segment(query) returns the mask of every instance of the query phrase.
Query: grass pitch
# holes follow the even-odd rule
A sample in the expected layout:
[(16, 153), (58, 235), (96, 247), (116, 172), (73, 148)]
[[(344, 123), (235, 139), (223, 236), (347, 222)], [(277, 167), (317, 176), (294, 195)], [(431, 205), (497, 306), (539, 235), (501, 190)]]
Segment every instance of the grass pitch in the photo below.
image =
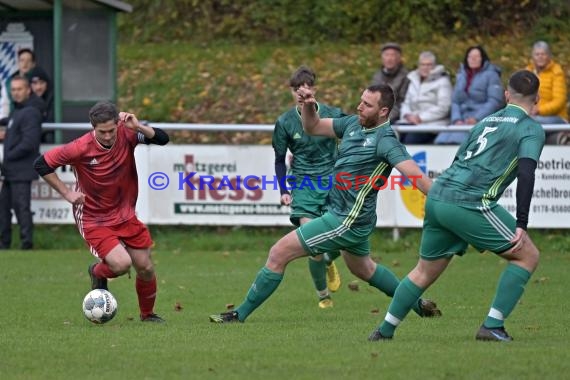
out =
[[(90, 324), (81, 313), (81, 301), (90, 288), (87, 267), (93, 260), (82, 246), (74, 228), (38, 228), (38, 245), (50, 248), (33, 251), (0, 251), (0, 282), (2, 311), (0, 315), (0, 378), (5, 379), (194, 379), (348, 379), (380, 378), (403, 379), (511, 379), (566, 378), (567, 368), (570, 313), (566, 292), (570, 257), (568, 240), (564, 233), (536, 231), (531, 234), (542, 252), (541, 265), (531, 280), (521, 301), (507, 322), (507, 329), (516, 341), (508, 344), (474, 341), (474, 335), (488, 310), (499, 275), (506, 264), (491, 254), (481, 255), (471, 251), (464, 257), (454, 260), (444, 275), (425, 295), (440, 304), (444, 317), (437, 319), (420, 319), (412, 313), (399, 329), (393, 341), (370, 343), (365, 338), (382, 320), (390, 300), (360, 280), (358, 292), (349, 290), (347, 284), (355, 279), (339, 260), (343, 286), (334, 296), (335, 308), (319, 310), (305, 259), (291, 263), (277, 292), (243, 324), (219, 325), (208, 322), (208, 315), (225, 310), (227, 304), (239, 305), (258, 271), (265, 262), (268, 249), (287, 229), (269, 230), (242, 229), (218, 230), (193, 228), (153, 229), (156, 246), (154, 255), (159, 283), (156, 311), (168, 321), (166, 325), (144, 324), (138, 321), (134, 279), (124, 276), (108, 284), (119, 303), (118, 314), (113, 321), (101, 326)], [(392, 269), (401, 277), (415, 265), (419, 231), (406, 232), (400, 241), (392, 242), (389, 231), (376, 231), (372, 243), (375, 258)]]

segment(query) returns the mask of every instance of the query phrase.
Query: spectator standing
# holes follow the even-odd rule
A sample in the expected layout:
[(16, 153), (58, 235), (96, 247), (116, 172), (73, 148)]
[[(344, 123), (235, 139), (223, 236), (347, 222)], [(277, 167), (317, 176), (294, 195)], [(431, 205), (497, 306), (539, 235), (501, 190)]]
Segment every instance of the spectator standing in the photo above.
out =
[[(43, 116), (43, 122), (52, 123), (54, 122), (54, 106), (53, 102), (54, 98), (52, 82), (45, 70), (39, 66), (35, 66), (28, 74), (31, 86), (33, 92), (44, 101), (46, 107)], [(43, 131), (41, 141), (44, 143), (54, 143), (54, 131)]]
[[(409, 84), (404, 101), (400, 110), (401, 118), (397, 124), (417, 125), (421, 124), (428, 125), (448, 125), (450, 121), (449, 117), (451, 104), (451, 100), (452, 86), (449, 74), (442, 65), (438, 65), (436, 61), (436, 56), (430, 51), (425, 51), (419, 54), (418, 68), (408, 74)], [(435, 138), (435, 133), (424, 132), (426, 133), (411, 133), (405, 134), (401, 137), (401, 141), (405, 144), (431, 144)]]
[[(487, 116), (497, 111), (505, 105), (504, 90), (500, 77), (501, 71), (498, 67), (491, 63), (484, 48), (478, 45), (467, 48), (464, 60), (457, 75), (456, 82), (452, 95), (451, 116), (451, 124), (456, 125), (473, 125)], [(440, 132), (436, 138), (435, 144), (460, 144), (468, 137), (468, 132)]]
[(407, 78), (408, 70), (404, 67), (402, 59), (402, 49), (400, 45), (394, 42), (388, 42), (381, 46), (381, 53), (382, 67), (374, 75), (372, 81), (372, 85), (383, 84), (387, 84), (394, 90), (396, 97), (396, 101), (389, 117), (392, 123), (400, 119), (400, 108), (405, 98), (409, 82), (409, 79)]
[(46, 106), (46, 112), (45, 110), (44, 115), (43, 122), (54, 122), (53, 93), (52, 83), (51, 79), (45, 70), (39, 66), (35, 66), (27, 75), (30, 81), (32, 91), (39, 97), (43, 100)]
[(11, 82), (14, 77), (18, 76), (27, 77), (28, 72), (36, 66), (36, 58), (34, 52), (30, 49), (24, 48), (18, 51), (18, 70), (9, 77), (3, 85), (0, 92), (0, 119), (7, 117), (14, 108), (13, 100), (11, 94)]
[(0, 249), (10, 249), (12, 235), (11, 222), (13, 209), (20, 227), (21, 249), (27, 250), (33, 248), (33, 221), (31, 209), (31, 182), (39, 177), (33, 167), (34, 160), (39, 156), (42, 116), (44, 109), (43, 101), (32, 93), (27, 77), (15, 76), (10, 79), (11, 96), (14, 101), (14, 110), (11, 112), (5, 134), (3, 157), (1, 170), (3, 178), (3, 185), (0, 194)]

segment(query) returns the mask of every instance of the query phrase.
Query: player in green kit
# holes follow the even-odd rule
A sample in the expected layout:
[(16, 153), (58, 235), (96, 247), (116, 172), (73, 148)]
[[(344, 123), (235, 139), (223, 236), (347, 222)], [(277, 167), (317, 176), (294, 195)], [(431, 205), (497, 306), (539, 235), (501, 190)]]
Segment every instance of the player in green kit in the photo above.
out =
[[(304, 131), (301, 120), (301, 113), (302, 101), (297, 93), (298, 87), (307, 86), (314, 89), (316, 78), (315, 74), (309, 67), (301, 66), (294, 72), (289, 81), (292, 95), (296, 105), (281, 115), (276, 122), (272, 142), (275, 153), (275, 171), (279, 180), (281, 196), (280, 201), (282, 205), (291, 206), (292, 210), (290, 220), (297, 227), (324, 214), (326, 201), (337, 152), (337, 138), (307, 135)], [(321, 254), (315, 257), (309, 257), (309, 268), (319, 300), (318, 305), (322, 309), (333, 307), (333, 302), (329, 292), (336, 292), (340, 286), (340, 277), (337, 269), (333, 261), (341, 254), (337, 252), (327, 252), (328, 263)], [(321, 103), (317, 103), (317, 111), (320, 116), (333, 118), (345, 116), (339, 108), (331, 107)], [(287, 175), (286, 161), (287, 149), (294, 155), (289, 175)], [(287, 183), (286, 178), (291, 178), (291, 183)]]
[[(302, 116), (304, 130), (307, 134), (341, 138), (333, 175), (333, 185), (328, 195), (327, 210), (325, 214), (302, 225), (279, 240), (270, 250), (266, 264), (258, 273), (243, 302), (234, 310), (210, 316), (210, 320), (217, 323), (242, 322), (276, 290), (282, 280), (286, 266), (295, 259), (309, 255), (313, 256), (340, 250), (347, 266), (352, 273), (391, 297), (400, 281), (388, 268), (374, 262), (370, 256), (369, 236), (374, 230), (376, 222), (376, 206), (378, 191), (384, 187), (393, 167), (409, 178), (426, 194), (431, 185), (431, 180), (424, 174), (399, 141), (391, 127), (388, 116), (395, 102), (394, 92), (389, 85), (372, 85), (364, 91), (357, 109), (359, 114), (337, 118), (321, 118), (317, 112), (314, 90), (307, 86), (300, 87), (297, 92), (303, 101)], [(417, 298), (412, 306), (418, 315), (428, 317), (441, 315), (434, 302)]]
[[(529, 117), (530, 111), (538, 99), (539, 80), (531, 71), (521, 70), (511, 76), (505, 94), (508, 104), (505, 108), (485, 118), (473, 127), (467, 140), (461, 145), (451, 166), (437, 179), (429, 192), (426, 202), (424, 224), (418, 264), (399, 285), (383, 322), (368, 338), (373, 341), (391, 339), (397, 327), (405, 317), (415, 302), (446, 268), (453, 256), (464, 254), (469, 243), (479, 251), (488, 250), (507, 260), (508, 264), (501, 276), (489, 313), (476, 335), (476, 340), (497, 341), (512, 341), (504, 326), (504, 321), (512, 311), (521, 297), (525, 286), (539, 262), (539, 252), (527, 234), (528, 217), (534, 184), (534, 174), (545, 140), (545, 133), (541, 125)], [(517, 204), (516, 219), (497, 203), (503, 191), (517, 178), (516, 200)]]

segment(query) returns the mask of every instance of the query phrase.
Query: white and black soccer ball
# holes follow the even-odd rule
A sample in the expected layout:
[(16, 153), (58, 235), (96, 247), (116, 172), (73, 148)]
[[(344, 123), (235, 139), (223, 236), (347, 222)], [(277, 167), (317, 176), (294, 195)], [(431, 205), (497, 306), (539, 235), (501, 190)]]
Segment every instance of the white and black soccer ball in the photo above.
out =
[(84, 315), (88, 320), (96, 324), (103, 324), (113, 319), (117, 312), (118, 306), (116, 299), (109, 291), (102, 289), (96, 289), (89, 292), (84, 298), (82, 307)]

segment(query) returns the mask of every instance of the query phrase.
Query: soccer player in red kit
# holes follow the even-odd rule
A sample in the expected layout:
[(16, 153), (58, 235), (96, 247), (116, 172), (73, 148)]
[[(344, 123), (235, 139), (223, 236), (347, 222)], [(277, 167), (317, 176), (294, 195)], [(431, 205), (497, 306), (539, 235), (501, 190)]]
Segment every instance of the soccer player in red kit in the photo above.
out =
[[(46, 182), (72, 204), (75, 220), (80, 233), (88, 245), (92, 254), (100, 260), (88, 267), (93, 289), (107, 289), (107, 279), (114, 278), (127, 273), (132, 265), (136, 271), (136, 289), (142, 321), (157, 322), (165, 321), (153, 312), (156, 295), (157, 282), (150, 253), (153, 242), (146, 226), (136, 218), (135, 209), (138, 193), (138, 179), (134, 154), (134, 150), (138, 143), (164, 145), (168, 143), (169, 137), (163, 130), (141, 124), (134, 114), (118, 111), (115, 105), (109, 102), (100, 102), (91, 108), (89, 115), (93, 130), (71, 142), (54, 148), (38, 158), (33, 165)], [(64, 165), (73, 165), (76, 181), (75, 189), (69, 189), (58, 176), (54, 169)]]

